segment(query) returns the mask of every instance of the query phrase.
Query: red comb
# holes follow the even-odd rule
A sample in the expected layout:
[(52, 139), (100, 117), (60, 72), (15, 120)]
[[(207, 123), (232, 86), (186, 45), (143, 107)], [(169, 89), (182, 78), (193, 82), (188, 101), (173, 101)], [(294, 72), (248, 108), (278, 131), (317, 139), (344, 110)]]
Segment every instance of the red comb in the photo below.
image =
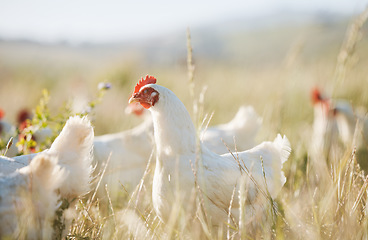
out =
[(143, 79), (143, 76), (141, 80), (139, 80), (139, 81), (135, 87), (133, 94), (138, 93), (140, 89), (144, 86), (148, 84), (155, 84), (156, 82), (156, 78), (152, 76), (146, 75), (145, 79)]
[(314, 105), (315, 104), (319, 102), (324, 101), (324, 99), (321, 94), (320, 90), (316, 87), (314, 87), (311, 92), (311, 99)]
[(3, 110), (3, 109), (0, 108), (0, 119), (2, 119), (4, 117), (5, 113)]

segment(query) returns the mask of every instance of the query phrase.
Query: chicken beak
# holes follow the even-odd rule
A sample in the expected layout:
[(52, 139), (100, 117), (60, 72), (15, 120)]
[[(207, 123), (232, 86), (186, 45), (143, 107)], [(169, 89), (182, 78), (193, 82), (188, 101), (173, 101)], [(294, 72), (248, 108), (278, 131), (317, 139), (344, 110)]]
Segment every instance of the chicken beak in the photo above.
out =
[(139, 99), (137, 98), (135, 98), (134, 94), (129, 100), (129, 104), (136, 102), (139, 102)]
[(141, 102), (142, 98), (140, 94), (138, 93), (136, 93), (132, 95), (129, 100), (129, 104), (137, 102)]

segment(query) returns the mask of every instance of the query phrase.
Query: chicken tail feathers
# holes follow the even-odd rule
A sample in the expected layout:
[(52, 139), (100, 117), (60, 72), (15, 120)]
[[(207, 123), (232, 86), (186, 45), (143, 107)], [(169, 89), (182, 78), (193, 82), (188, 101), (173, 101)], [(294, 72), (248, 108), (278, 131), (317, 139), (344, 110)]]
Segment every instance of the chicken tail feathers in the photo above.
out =
[(73, 195), (77, 196), (82, 195), (88, 192), (89, 188), (90, 177), (92, 172), (91, 161), (92, 163), (92, 151), (94, 135), (93, 127), (87, 117), (74, 116), (69, 118), (62, 130), (51, 146), (49, 153), (55, 153), (58, 157), (58, 164), (65, 169), (65, 174), (68, 175), (63, 185), (61, 186), (60, 191), (62, 195)]
[(289, 157), (291, 152), (291, 148), (290, 143), (288, 139), (285, 135), (282, 138), (280, 134), (278, 134), (273, 143), (278, 151), (279, 151), (279, 155), (281, 166), (277, 166), (278, 171), (280, 171), (281, 175), (280, 174), (281, 186), (282, 186), (285, 184), (286, 180), (286, 178), (282, 169), (283, 168), (283, 164), (287, 161)]
[(285, 135), (282, 138), (280, 134), (278, 134), (273, 143), (277, 146), (278, 150), (279, 148), (280, 154), (281, 164), (283, 164), (287, 161), (289, 157), (291, 152), (291, 148), (290, 143), (288, 139)]
[(288, 159), (290, 155), (291, 151), (289, 140), (285, 136), (281, 137), (279, 133), (273, 142), (264, 142), (249, 150), (239, 154), (242, 159), (247, 159), (244, 163), (251, 172), (254, 178), (263, 189), (267, 186), (267, 190), (272, 198), (276, 198), (279, 192), (286, 181), (285, 175), (282, 169), (284, 164)]

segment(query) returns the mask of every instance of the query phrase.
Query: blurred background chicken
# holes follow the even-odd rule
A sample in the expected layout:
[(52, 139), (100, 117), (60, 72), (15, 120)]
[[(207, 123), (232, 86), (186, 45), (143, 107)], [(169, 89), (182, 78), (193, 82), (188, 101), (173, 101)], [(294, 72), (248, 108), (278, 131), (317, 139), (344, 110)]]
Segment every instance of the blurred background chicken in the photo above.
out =
[(365, 109), (361, 107), (355, 109), (349, 101), (342, 99), (331, 99), (323, 95), (319, 88), (314, 88), (311, 92), (311, 98), (314, 108), (314, 116), (312, 141), (313, 151), (316, 157), (322, 158), (326, 156), (332, 159), (339, 159), (345, 151), (351, 152), (356, 148), (357, 159), (363, 169), (367, 169), (368, 165), (368, 162), (366, 161), (368, 145), (368, 120)]
[(311, 99), (313, 106), (314, 112), (313, 129), (311, 141), (311, 151), (315, 157), (323, 158), (330, 154), (331, 147), (337, 144), (339, 135), (336, 120), (334, 113), (331, 109), (332, 105), (331, 100), (324, 96), (318, 88), (311, 89)]

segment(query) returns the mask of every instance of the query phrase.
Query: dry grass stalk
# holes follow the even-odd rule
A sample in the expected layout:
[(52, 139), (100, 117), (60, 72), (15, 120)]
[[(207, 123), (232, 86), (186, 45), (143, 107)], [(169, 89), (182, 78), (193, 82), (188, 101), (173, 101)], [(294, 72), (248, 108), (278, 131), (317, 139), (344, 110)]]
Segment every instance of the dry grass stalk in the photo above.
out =
[(362, 33), (361, 29), (368, 18), (368, 6), (353, 22), (349, 27), (346, 32), (344, 40), (337, 58), (337, 62), (334, 75), (335, 73), (334, 79), (336, 83), (335, 87), (340, 87), (344, 83), (346, 76), (347, 72), (351, 66), (351, 60), (355, 52), (356, 47), (358, 42), (361, 38)]

